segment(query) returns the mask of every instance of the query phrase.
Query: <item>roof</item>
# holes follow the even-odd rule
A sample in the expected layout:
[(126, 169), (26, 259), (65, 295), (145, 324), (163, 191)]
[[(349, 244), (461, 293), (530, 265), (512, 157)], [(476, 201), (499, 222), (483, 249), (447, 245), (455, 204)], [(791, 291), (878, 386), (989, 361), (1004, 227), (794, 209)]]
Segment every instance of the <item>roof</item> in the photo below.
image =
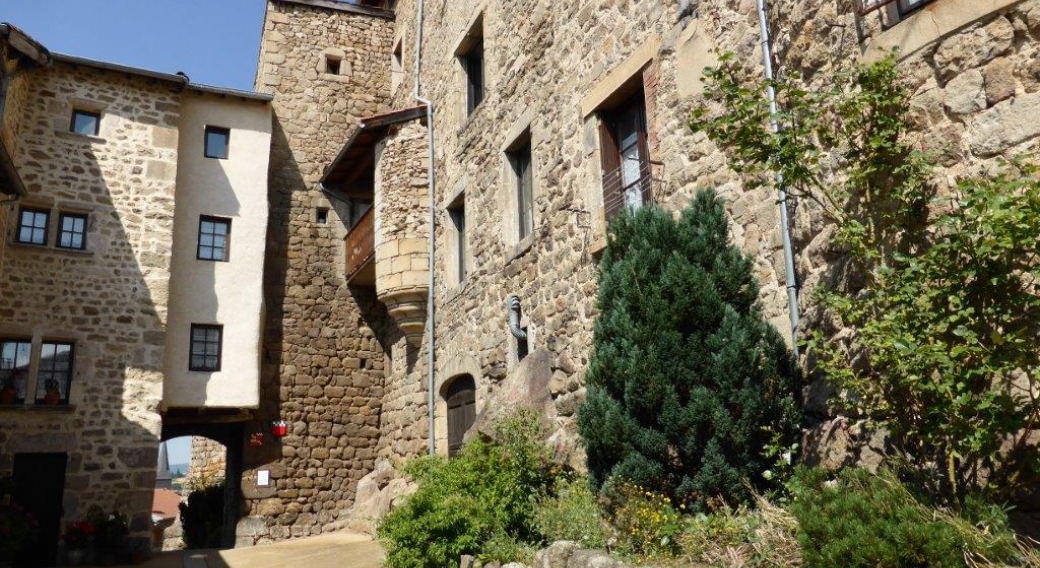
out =
[(348, 12), (364, 15), (393, 19), (395, 15), (393, 11), (382, 7), (386, 3), (382, 0), (360, 0), (352, 1), (330, 0), (275, 0), (284, 3), (296, 4), (328, 9), (337, 11)]
[(335, 159), (325, 171), (321, 179), (321, 184), (348, 184), (358, 179), (364, 173), (374, 167), (374, 148), (388, 133), (390, 129), (396, 125), (418, 119), (425, 119), (427, 115), (427, 106), (422, 105), (363, 118)]
[(0, 23), (0, 37), (5, 38), (9, 45), (27, 57), (40, 66), (48, 66), (51, 62), (51, 54), (44, 46), (20, 29), (9, 23)]
[(183, 73), (172, 74), (107, 62), (89, 59), (66, 54), (57, 53), (53, 56), (55, 61), (67, 64), (94, 68), (133, 75), (174, 83), (192, 91), (236, 97), (263, 102), (273, 101), (273, 95), (248, 91), (213, 86), (191, 82), (190, 77)]
[(165, 519), (170, 518), (176, 518), (179, 514), (179, 505), (181, 502), (181, 495), (169, 489), (155, 489), (153, 495), (152, 513), (156, 516), (160, 516)]

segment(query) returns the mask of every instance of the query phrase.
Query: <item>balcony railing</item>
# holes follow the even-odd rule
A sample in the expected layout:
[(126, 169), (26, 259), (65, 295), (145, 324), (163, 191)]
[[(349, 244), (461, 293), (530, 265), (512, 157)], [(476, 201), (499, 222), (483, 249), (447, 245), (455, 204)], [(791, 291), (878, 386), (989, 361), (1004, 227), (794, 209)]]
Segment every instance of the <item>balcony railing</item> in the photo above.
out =
[(662, 183), (660, 178), (659, 169), (664, 165), (658, 162), (644, 161), (635, 166), (629, 165), (627, 170), (625, 165), (604, 175), (603, 187), (604, 209), (605, 216), (608, 221), (624, 209), (634, 210), (654, 202), (655, 195), (659, 196)]
[(346, 261), (346, 277), (348, 284), (373, 260), (375, 247), (374, 230), (374, 207), (365, 212), (345, 237)]

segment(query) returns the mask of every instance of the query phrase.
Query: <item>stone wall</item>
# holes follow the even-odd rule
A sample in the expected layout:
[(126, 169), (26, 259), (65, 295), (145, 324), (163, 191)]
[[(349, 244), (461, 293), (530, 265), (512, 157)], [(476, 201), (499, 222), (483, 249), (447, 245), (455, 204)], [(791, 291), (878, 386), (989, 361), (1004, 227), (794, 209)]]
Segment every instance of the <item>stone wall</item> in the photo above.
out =
[[(33, 408), (31, 393), (26, 407), (0, 409), (0, 471), (10, 472), (14, 455), (21, 452), (59, 452), (68, 454), (64, 502), (65, 520), (81, 519), (92, 505), (129, 514), (135, 536), (148, 536), (160, 427), (159, 406), (172, 224), (179, 96), (168, 83), (61, 64), (25, 74), (31, 96), (22, 99), (16, 161), (30, 195), (23, 203), (51, 211), (48, 246), (9, 244), (0, 278), (0, 336), (32, 341), (35, 361), (44, 339), (74, 342), (74, 367), (69, 406)], [(57, 215), (65, 210), (89, 215), (86, 252), (55, 249)], [(72, 106), (102, 111), (102, 127), (97, 138), (68, 133)]]
[[(257, 76), (257, 90), (275, 94), (269, 185), (270, 216), (266, 267), (266, 312), (260, 417), (256, 430), (266, 432), (270, 420), (283, 419), (289, 423), (289, 435), (277, 442), (245, 450), (247, 471), (242, 487), (247, 502), (237, 534), (242, 545), (321, 533), (351, 505), (357, 481), (374, 467), (378, 437), (384, 357), (372, 326), (379, 326), (380, 312), (372, 291), (349, 288), (345, 282), (343, 224), (333, 208), (327, 225), (317, 224), (315, 210), (331, 205), (316, 184), (361, 117), (385, 111), (390, 84), (389, 62), (392, 36), (392, 18), (370, 15), (355, 6), (325, 8), (306, 2), (272, 0), (268, 5)], [(325, 56), (340, 57), (341, 75), (325, 74)], [(269, 470), (273, 483), (265, 488), (256, 485), (256, 470)]]
[(223, 478), (225, 474), (227, 450), (223, 444), (205, 437), (193, 436), (191, 440), (190, 451), (190, 459), (186, 475), (188, 479), (195, 479), (201, 477), (211, 478), (216, 477)]

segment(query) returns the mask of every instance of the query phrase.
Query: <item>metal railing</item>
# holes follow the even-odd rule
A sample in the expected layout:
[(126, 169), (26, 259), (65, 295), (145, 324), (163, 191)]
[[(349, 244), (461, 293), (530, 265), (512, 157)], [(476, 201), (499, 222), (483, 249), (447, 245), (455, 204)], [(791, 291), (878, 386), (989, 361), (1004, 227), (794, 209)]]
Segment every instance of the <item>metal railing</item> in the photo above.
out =
[(610, 219), (627, 207), (633, 210), (655, 202), (655, 197), (659, 197), (663, 182), (660, 174), (663, 164), (659, 162), (645, 161), (639, 163), (634, 180), (625, 178), (626, 169), (624, 165), (603, 175), (603, 208), (606, 219)]
[(347, 234), (344, 240), (346, 253), (346, 276), (348, 283), (374, 256), (374, 207), (363, 214)]

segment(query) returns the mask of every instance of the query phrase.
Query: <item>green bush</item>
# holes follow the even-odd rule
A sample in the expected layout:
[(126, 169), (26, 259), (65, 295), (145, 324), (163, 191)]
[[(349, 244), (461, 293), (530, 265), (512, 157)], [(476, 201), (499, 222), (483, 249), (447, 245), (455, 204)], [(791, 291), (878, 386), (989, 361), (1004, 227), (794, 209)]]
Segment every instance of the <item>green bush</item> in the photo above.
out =
[(423, 457), (406, 464), (405, 471), (417, 482), (418, 488), (403, 504), (384, 517), (378, 528), (378, 535), (387, 550), (386, 564), (392, 568), (439, 568), (457, 565), (461, 555), (489, 555), (499, 562), (514, 543), (518, 552), (522, 543), (539, 543), (542, 539), (534, 527), (535, 503), (549, 493), (558, 474), (550, 464), (548, 449), (539, 441), (540, 433), (533, 414), (523, 413), (504, 420), (496, 425), (495, 442), (477, 440), (467, 444), (455, 458)]
[(579, 542), (584, 548), (595, 549), (604, 549), (607, 544), (607, 526), (602, 514), (597, 497), (587, 477), (579, 477), (575, 479), (563, 481), (558, 485), (556, 494), (540, 501), (535, 511), (535, 525), (539, 531), (549, 542), (565, 540)]
[(179, 505), (181, 522), (183, 529), (183, 540), (187, 549), (200, 549), (221, 548), (222, 540), (224, 505), (224, 484), (222, 479), (217, 482), (208, 484), (194, 484), (195, 489), (189, 494), (186, 502)]
[(579, 413), (579, 427), (586, 446), (591, 477), (598, 488), (614, 475), (697, 508), (749, 500), (751, 488), (762, 491), (775, 485), (767, 472), (776, 461), (767, 446), (790, 446), (797, 439), (800, 416), (796, 394), (796, 368), (781, 336), (762, 316), (757, 306), (758, 292), (751, 259), (730, 244), (729, 227), (723, 203), (712, 191), (701, 191), (678, 219), (655, 207), (644, 208), (633, 215), (623, 215), (611, 224), (609, 242), (600, 265), (598, 306), (602, 313), (596, 321), (593, 352), (587, 376), (588, 396)]
[(822, 470), (799, 468), (792, 482), (793, 500), (789, 508), (799, 524), (799, 539), (805, 565), (816, 568), (839, 566), (851, 568), (912, 567), (964, 568), (966, 557), (984, 558), (991, 562), (1011, 563), (1018, 560), (1017, 542), (1001, 513), (991, 507), (982, 507), (988, 520), (974, 522), (929, 507), (920, 502), (891, 474), (873, 475), (862, 469), (849, 469), (841, 472), (836, 480), (830, 482), (828, 473)]

